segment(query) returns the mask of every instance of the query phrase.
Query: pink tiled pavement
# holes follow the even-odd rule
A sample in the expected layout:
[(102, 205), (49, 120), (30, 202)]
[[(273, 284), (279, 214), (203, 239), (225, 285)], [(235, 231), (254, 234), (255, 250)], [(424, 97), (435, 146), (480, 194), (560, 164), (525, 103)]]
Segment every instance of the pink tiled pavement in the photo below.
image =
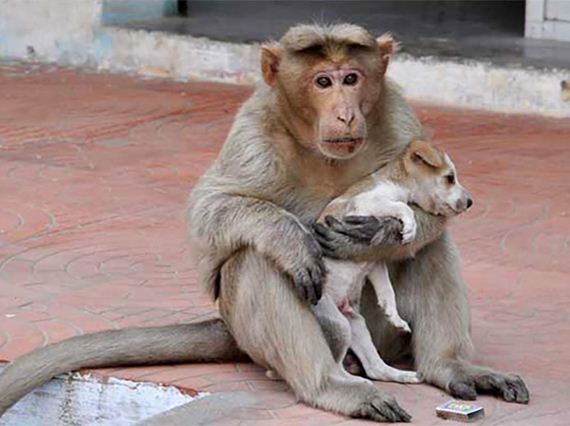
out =
[[(0, 66), (0, 359), (9, 360), (39, 346), (81, 333), (133, 325), (154, 325), (201, 320), (216, 313), (210, 302), (200, 291), (184, 239), (184, 205), (193, 183), (216, 156), (238, 105), (250, 94), (249, 88), (205, 83), (186, 84), (82, 73), (45, 66), (24, 66), (6, 63)], [(480, 398), (488, 413), (484, 425), (570, 425), (570, 121), (527, 116), (513, 116), (416, 105), (420, 118), (455, 159), (464, 184), (470, 188), (476, 200), (474, 208), (454, 224), (454, 233), (463, 255), (464, 272), (470, 288), (473, 311), (473, 332), (479, 362), (499, 369), (519, 372), (526, 378), (533, 397), (530, 406), (511, 405), (488, 397)], [(247, 390), (260, 392), (266, 402), (265, 409), (243, 409), (223, 424), (350, 424), (354, 421), (297, 404), (283, 383), (268, 381), (261, 370), (252, 364), (221, 364), (97, 370), (96, 374), (173, 384), (189, 390), (218, 391)], [(380, 384), (414, 415), (415, 424), (436, 425), (434, 407), (449, 398), (433, 387)]]

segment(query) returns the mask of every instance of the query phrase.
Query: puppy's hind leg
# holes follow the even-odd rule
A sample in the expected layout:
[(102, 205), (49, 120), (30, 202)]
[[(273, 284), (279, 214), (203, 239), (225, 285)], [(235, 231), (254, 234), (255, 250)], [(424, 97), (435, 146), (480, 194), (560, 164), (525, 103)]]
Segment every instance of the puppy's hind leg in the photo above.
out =
[(407, 371), (394, 368), (386, 364), (379, 355), (374, 345), (369, 331), (366, 325), (364, 317), (356, 313), (349, 317), (349, 321), (352, 332), (352, 336), (351, 348), (360, 360), (368, 378), (375, 380), (388, 381), (403, 383), (420, 383), (421, 379), (415, 371)]

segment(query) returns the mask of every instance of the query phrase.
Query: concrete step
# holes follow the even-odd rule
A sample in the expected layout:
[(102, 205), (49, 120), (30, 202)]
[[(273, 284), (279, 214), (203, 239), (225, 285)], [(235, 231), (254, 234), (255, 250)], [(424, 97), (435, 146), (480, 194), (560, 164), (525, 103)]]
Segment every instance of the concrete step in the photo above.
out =
[(109, 378), (103, 381), (93, 376), (76, 373), (61, 376), (47, 383), (26, 396), (8, 411), (0, 420), (0, 426), (44, 425), (71, 426), (123, 426), (132, 425), (199, 399), (208, 394), (187, 394), (173, 386), (164, 386), (154, 383), (136, 382), (115, 378)]
[[(570, 98), (565, 81), (570, 81), (570, 66), (562, 68), (544, 66), (544, 58), (539, 61), (523, 62), (515, 60), (514, 50), (509, 50), (511, 60), (501, 59), (499, 48), (493, 54), (481, 47), (469, 49), (469, 41), (464, 41), (466, 50), (478, 50), (482, 53), (476, 57), (453, 55), (461, 47), (460, 43), (439, 40), (440, 48), (436, 49), (433, 45), (422, 50), (421, 44), (414, 44), (395, 56), (389, 69), (389, 76), (395, 79), (404, 89), (407, 96), (414, 100), (502, 112), (533, 113), (556, 116), (570, 116)], [(103, 28), (106, 51), (97, 65), (100, 69), (112, 71), (126, 71), (152, 77), (172, 78), (177, 80), (204, 79), (225, 82), (251, 84), (259, 80), (258, 43), (239, 43), (222, 41), (171, 32), (132, 28), (108, 27)], [(562, 51), (567, 52), (570, 59), (570, 43), (556, 43)], [(537, 44), (534, 51), (539, 53), (540, 49)]]

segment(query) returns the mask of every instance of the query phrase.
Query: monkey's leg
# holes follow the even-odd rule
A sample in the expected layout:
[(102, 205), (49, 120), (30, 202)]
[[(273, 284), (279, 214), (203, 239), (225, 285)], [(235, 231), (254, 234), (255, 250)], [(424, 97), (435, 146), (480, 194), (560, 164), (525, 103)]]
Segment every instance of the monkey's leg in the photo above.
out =
[(472, 343), (470, 336), (470, 312), (466, 289), (461, 276), (458, 256), (450, 237), (445, 233), (441, 238), (421, 251), (414, 260), (403, 262), (395, 267), (393, 278), (397, 284), (398, 300), (403, 300), (402, 309), (411, 321), (414, 332), (412, 336), (414, 355), (418, 372), (429, 382), (447, 391), (454, 396), (462, 399), (471, 400), (475, 399), (478, 393), (488, 393), (500, 396), (509, 402), (528, 403), (529, 393), (521, 377), (513, 374), (506, 374), (471, 364)]
[(319, 325), (308, 304), (301, 301), (294, 293), (284, 274), (278, 271), (271, 261), (247, 248), (234, 256), (222, 267), (220, 309), (240, 348), (259, 364), (275, 371), (291, 386), (298, 397), (308, 404), (354, 417), (368, 418), (378, 421), (409, 421), (410, 417), (397, 403), (393, 397), (382, 392), (370, 382), (348, 376), (334, 359)]
[(389, 322), (398, 329), (407, 333), (411, 332), (409, 325), (406, 321), (402, 319), (397, 309), (395, 294), (388, 273), (387, 265), (383, 262), (378, 262), (371, 271), (368, 276), (369, 279), (376, 293), (378, 304), (383, 310)]
[(351, 329), (348, 320), (340, 311), (330, 296), (325, 293), (316, 306), (311, 307), (320, 325), (333, 356), (334, 360), (341, 365), (350, 345), (351, 337)]
[(372, 341), (372, 338), (369, 332), (364, 319), (360, 314), (354, 313), (348, 318), (352, 332), (352, 339), (351, 348), (360, 360), (368, 378), (375, 380), (390, 381), (404, 383), (420, 383), (421, 381), (416, 372), (397, 369), (386, 364), (379, 355)]
[[(325, 294), (316, 306), (311, 307), (319, 323), (336, 362), (340, 364), (344, 370), (343, 362), (349, 346), (350, 340), (350, 326), (346, 317), (340, 313), (338, 308), (330, 296)], [(266, 375), (270, 380), (283, 380), (280, 376), (272, 370), (267, 370)]]

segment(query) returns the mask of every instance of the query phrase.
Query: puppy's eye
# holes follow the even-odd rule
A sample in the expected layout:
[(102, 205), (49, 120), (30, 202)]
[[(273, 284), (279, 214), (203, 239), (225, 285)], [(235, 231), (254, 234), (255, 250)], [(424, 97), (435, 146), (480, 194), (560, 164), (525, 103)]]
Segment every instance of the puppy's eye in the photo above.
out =
[(343, 83), (345, 85), (354, 85), (357, 83), (358, 79), (358, 75), (355, 73), (350, 73), (344, 78)]
[(316, 84), (321, 88), (327, 88), (331, 86), (332, 86), (332, 81), (329, 77), (323, 76), (316, 78)]
[(446, 175), (445, 178), (450, 185), (456, 184), (455, 183), (456, 179), (454, 174), (449, 174), (451, 175)]

